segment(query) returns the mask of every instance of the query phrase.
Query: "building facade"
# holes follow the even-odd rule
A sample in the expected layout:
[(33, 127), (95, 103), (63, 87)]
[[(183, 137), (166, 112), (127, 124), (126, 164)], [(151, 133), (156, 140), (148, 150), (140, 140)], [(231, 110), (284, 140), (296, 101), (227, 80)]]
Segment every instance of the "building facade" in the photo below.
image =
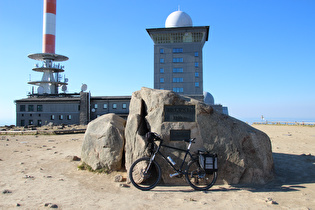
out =
[(203, 60), (202, 56), (203, 54), (202, 50), (205, 43), (208, 39), (209, 30), (209, 26), (193, 27), (191, 19), (187, 14), (181, 11), (175, 11), (168, 16), (165, 24), (165, 28), (159, 28), (147, 29), (147, 31), (154, 43), (154, 88), (156, 89), (171, 90), (177, 93), (201, 99), (203, 95)]
[(28, 98), (16, 100), (16, 125), (19, 126), (30, 126), (28, 125), (39, 126), (46, 125), (50, 123), (55, 125), (66, 124), (80, 124), (84, 125), (103, 114), (114, 113), (126, 119), (129, 113), (129, 107), (131, 96), (115, 96), (111, 97), (107, 96), (95, 97), (91, 97), (89, 92), (82, 92), (79, 94), (74, 94), (60, 95), (57, 97), (49, 96), (51, 97), (43, 96), (33, 96)]

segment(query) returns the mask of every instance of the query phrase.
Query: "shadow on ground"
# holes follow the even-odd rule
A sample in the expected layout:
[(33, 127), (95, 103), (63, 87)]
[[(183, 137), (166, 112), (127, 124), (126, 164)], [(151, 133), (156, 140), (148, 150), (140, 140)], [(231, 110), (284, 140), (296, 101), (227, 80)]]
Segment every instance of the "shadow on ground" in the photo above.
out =
[(248, 186), (234, 186), (237, 187), (241, 187), (253, 192), (271, 192), (284, 191), (282, 192), (291, 191), (296, 191), (306, 187), (302, 185), (305, 184), (315, 183), (315, 156), (308, 154), (297, 155), (281, 153), (273, 153), (274, 162), (275, 168), (275, 176), (274, 180), (267, 184), (263, 186), (252, 186), (248, 188)]
[[(274, 162), (275, 168), (275, 179), (265, 185), (252, 186), (244, 185), (233, 185), (228, 188), (223, 186), (218, 188), (211, 189), (211, 187), (208, 192), (224, 191), (228, 191), (247, 190), (253, 192), (279, 192), (298, 191), (306, 186), (302, 185), (305, 184), (315, 183), (315, 156), (308, 154), (297, 155), (280, 153), (273, 153)], [(177, 189), (171, 186), (164, 186), (164, 189), (154, 189), (154, 191), (167, 191), (172, 192), (176, 191), (183, 192), (193, 192), (193, 189), (189, 190), (185, 189)]]

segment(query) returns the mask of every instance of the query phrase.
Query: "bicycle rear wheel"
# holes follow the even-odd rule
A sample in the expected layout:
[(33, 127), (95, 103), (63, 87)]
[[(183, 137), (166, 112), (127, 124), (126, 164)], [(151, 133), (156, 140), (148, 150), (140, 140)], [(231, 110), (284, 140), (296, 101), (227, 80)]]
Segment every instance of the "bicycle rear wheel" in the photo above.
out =
[(200, 167), (199, 162), (195, 160), (188, 163), (185, 176), (186, 180), (190, 186), (196, 190), (207, 190), (215, 184), (217, 177), (217, 172), (214, 172), (210, 174), (207, 174), (204, 169)]
[(130, 180), (135, 187), (141, 190), (148, 190), (152, 189), (157, 185), (161, 178), (161, 171), (160, 167), (154, 160), (152, 161), (150, 166), (149, 167), (150, 159), (151, 158), (145, 157), (137, 160), (132, 164), (130, 168), (129, 175)]

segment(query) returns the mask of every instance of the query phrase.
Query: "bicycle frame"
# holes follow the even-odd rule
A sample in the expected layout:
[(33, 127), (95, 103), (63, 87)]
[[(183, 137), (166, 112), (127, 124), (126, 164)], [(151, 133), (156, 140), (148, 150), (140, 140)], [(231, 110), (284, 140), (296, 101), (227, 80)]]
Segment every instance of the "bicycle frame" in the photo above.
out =
[[(189, 155), (192, 160), (194, 158), (190, 152), (190, 148), (192, 143), (192, 141), (190, 141), (188, 146), (186, 150), (184, 149), (178, 148), (163, 144), (163, 140), (161, 140), (159, 145), (155, 152), (151, 156), (149, 166), (148, 168), (150, 168), (151, 163), (155, 158), (156, 154), (158, 154), (162, 156), (164, 160), (168, 161), (167, 162), (177, 173), (181, 174), (185, 174), (183, 167), (186, 161), (187, 156)], [(176, 169), (176, 168), (167, 158), (162, 152), (160, 152), (161, 147), (164, 147), (175, 150), (185, 152), (185, 155), (183, 160), (181, 164), (179, 169)], [(154, 144), (157, 146), (155, 143)]]

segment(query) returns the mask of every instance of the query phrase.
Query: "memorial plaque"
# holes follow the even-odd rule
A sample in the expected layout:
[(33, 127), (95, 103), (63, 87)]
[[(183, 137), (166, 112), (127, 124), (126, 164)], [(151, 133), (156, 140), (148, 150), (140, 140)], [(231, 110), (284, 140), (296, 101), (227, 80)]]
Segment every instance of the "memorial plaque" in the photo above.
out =
[(170, 130), (170, 140), (173, 141), (177, 141), (190, 139), (190, 135), (191, 131), (189, 130)]
[(195, 122), (195, 105), (165, 105), (164, 108), (164, 121), (167, 122)]

